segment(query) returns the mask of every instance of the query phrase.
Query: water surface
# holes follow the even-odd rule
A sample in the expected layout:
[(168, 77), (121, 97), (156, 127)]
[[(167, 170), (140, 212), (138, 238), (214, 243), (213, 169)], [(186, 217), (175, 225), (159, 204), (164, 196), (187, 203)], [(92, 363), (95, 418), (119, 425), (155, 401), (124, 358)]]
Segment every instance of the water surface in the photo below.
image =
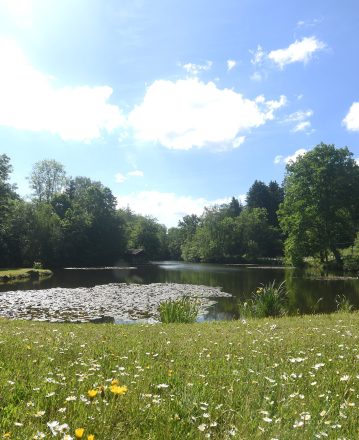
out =
[(87, 270), (77, 269), (67, 269), (55, 270), (53, 277), (40, 281), (27, 281), (22, 283), (0, 284), (0, 291), (36, 289), (48, 289), (54, 287), (74, 288), (79, 287), (89, 287), (116, 282), (147, 284), (154, 283), (174, 283), (204, 285), (215, 287), (221, 286), (223, 291), (233, 294), (233, 298), (219, 298), (216, 305), (211, 307), (208, 314), (201, 317), (200, 320), (226, 319), (238, 318), (237, 306), (238, 302), (246, 300), (255, 289), (262, 284), (274, 281), (281, 282), (285, 280), (289, 296), (290, 313), (330, 312), (336, 309), (335, 296), (343, 294), (348, 297), (352, 304), (359, 308), (359, 279), (351, 278), (329, 278), (318, 275), (314, 276), (304, 272), (288, 268), (245, 266), (233, 266), (213, 264), (198, 264), (178, 262), (159, 262), (132, 268), (128, 267), (116, 268), (100, 268)]

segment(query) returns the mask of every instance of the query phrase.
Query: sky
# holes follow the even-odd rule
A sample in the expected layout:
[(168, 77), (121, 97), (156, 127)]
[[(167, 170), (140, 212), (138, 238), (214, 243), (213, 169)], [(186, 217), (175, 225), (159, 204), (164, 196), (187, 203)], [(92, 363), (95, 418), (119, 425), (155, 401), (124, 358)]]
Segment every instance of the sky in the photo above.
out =
[(244, 201), (246, 193), (255, 180), (283, 182), (286, 164), (322, 142), (348, 148), (359, 161), (359, 4), (357, 0), (285, 0), (120, 0), (0, 0), (0, 154), (8, 154), (13, 168), (12, 181), (17, 183), (19, 194), (27, 199), (31, 194), (27, 179), (35, 163), (45, 159), (53, 159), (63, 164), (69, 177), (87, 176), (108, 186), (117, 198), (119, 207), (129, 207), (137, 213), (153, 216), (168, 227), (175, 226), (185, 214), (202, 214), (204, 206), (226, 203), (234, 196)]

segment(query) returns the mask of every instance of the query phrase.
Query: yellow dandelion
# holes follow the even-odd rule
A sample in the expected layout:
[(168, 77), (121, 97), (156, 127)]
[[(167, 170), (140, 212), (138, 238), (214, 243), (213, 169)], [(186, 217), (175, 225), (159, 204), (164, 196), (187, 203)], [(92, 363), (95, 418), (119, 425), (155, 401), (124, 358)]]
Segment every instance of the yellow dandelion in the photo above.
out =
[(3, 434), (3, 438), (10, 438), (11, 436), (11, 432), (7, 432)]
[(95, 440), (95, 436), (93, 434), (89, 434), (87, 437), (87, 440)]
[(118, 379), (114, 379), (111, 381), (111, 385), (119, 385), (119, 380)]
[(94, 389), (92, 389), (88, 391), (87, 394), (90, 399), (94, 399), (97, 395), (98, 394), (98, 390)]
[(85, 428), (78, 428), (76, 429), (75, 430), (75, 435), (76, 439), (81, 439), (83, 436), (85, 430), (83, 429)]
[(114, 394), (117, 395), (122, 395), (126, 394), (128, 389), (127, 386), (111, 385), (110, 387), (110, 391)]

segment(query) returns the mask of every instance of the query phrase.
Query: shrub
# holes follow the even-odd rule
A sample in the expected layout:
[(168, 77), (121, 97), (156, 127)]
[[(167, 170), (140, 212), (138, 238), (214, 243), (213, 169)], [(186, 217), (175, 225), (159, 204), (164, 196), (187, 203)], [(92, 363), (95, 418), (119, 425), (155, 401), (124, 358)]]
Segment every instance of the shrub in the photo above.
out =
[(195, 322), (199, 311), (200, 304), (199, 300), (192, 299), (186, 296), (175, 300), (171, 299), (161, 302), (159, 306), (158, 311), (160, 315), (160, 321), (163, 323), (191, 323)]
[(287, 292), (285, 288), (285, 280), (277, 286), (275, 281), (272, 282), (265, 285), (261, 285), (256, 291), (252, 293), (251, 298), (246, 302), (240, 304), (239, 307), (240, 316), (245, 317), (269, 317), (282, 316), (287, 313)]
[(36, 260), (33, 264), (33, 269), (43, 269), (42, 263), (37, 261)]

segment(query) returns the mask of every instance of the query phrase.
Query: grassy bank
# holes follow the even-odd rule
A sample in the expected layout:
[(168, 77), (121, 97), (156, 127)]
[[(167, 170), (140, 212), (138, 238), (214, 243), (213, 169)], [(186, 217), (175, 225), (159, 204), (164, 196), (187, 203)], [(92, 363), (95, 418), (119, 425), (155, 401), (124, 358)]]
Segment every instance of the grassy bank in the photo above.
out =
[(51, 432), (66, 431), (70, 438), (75, 438), (75, 429), (83, 428), (84, 432), (77, 430), (78, 438), (111, 440), (124, 439), (269, 439), (358, 438), (359, 382), (359, 313), (303, 317), (210, 323), (206, 324), (132, 325), (54, 324), (0, 320), (0, 436), (16, 439), (53, 438)]
[(46, 269), (40, 269), (22, 268), (17, 269), (0, 269), (0, 282), (19, 281), (30, 279), (34, 279), (51, 276), (53, 271)]

